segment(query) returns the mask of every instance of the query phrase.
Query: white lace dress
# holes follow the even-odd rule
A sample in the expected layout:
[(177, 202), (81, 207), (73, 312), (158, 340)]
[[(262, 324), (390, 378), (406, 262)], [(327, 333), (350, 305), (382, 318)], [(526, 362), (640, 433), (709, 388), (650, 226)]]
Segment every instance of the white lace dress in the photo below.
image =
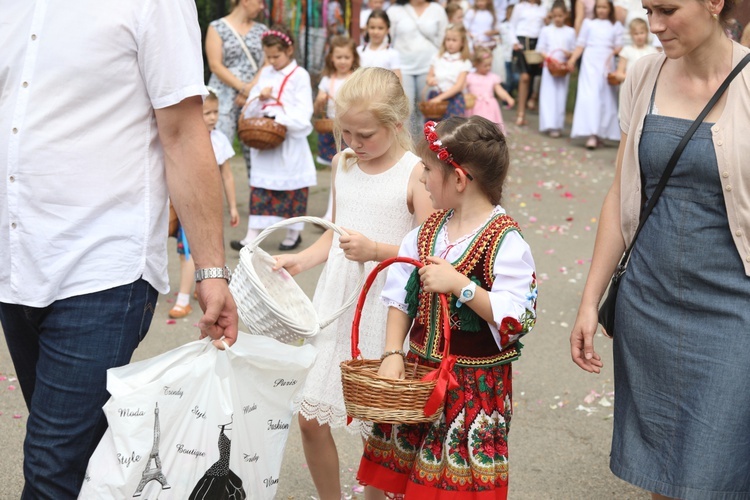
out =
[[(365, 174), (352, 160), (348, 169), (338, 168), (335, 178), (336, 202), (336, 225), (359, 232), (374, 241), (399, 246), (403, 238), (417, 223), (407, 207), (408, 182), (413, 169), (421, 159), (408, 151), (393, 167), (377, 175)], [(332, 427), (346, 426), (346, 415), (341, 385), (340, 363), (351, 358), (351, 327), (355, 309), (353, 305), (341, 317), (308, 341), (318, 349), (318, 356), (307, 378), (305, 386), (294, 402), (295, 410), (309, 420), (316, 419), (321, 424), (328, 424)], [(342, 305), (354, 290), (358, 277), (358, 263), (346, 259), (339, 245), (338, 235), (334, 234), (331, 250), (315, 291), (313, 303), (321, 318), (327, 317)], [(359, 345), (364, 359), (378, 359), (384, 350), (387, 308), (379, 298), (387, 273), (382, 271), (371, 288), (361, 316)], [(367, 433), (370, 427), (354, 421), (348, 428), (352, 432)], [(364, 269), (369, 273), (375, 266), (376, 262), (367, 262)]]

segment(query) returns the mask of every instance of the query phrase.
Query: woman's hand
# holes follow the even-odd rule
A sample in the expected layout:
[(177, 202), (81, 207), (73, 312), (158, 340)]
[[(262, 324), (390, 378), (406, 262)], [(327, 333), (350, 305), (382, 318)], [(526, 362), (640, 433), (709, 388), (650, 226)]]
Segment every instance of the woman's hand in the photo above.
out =
[(340, 247), (344, 252), (346, 258), (350, 260), (363, 263), (366, 262), (376, 260), (377, 247), (377, 243), (369, 239), (360, 233), (348, 229), (344, 230), (349, 234), (339, 236)]
[(513, 50), (515, 51), (519, 51), (524, 49), (524, 46), (518, 43), (517, 43), (513, 45)]
[(603, 365), (601, 358), (594, 350), (593, 339), (598, 327), (598, 311), (596, 306), (585, 306), (581, 305), (579, 309), (578, 313), (570, 338), (572, 360), (583, 370), (593, 373), (599, 373)]
[(378, 373), (379, 376), (394, 379), (405, 379), (405, 365), (404, 358), (398, 354), (393, 354), (386, 357), (381, 363)]
[(433, 256), (427, 258), (428, 264), (421, 268), (418, 271), (424, 291), (430, 293), (452, 293), (457, 290), (459, 290), (465, 286), (466, 277), (460, 273), (446, 260)]
[(304, 259), (300, 258), (300, 254), (281, 254), (273, 257), (276, 262), (272, 269), (273, 271), (277, 271), (283, 268), (293, 276), (305, 270)]
[(426, 79), (426, 82), (427, 86), (432, 87), (437, 86), (437, 79), (432, 75), (428, 75)]
[(247, 100), (247, 96), (242, 94), (243, 93), (238, 92), (234, 100), (235, 107), (236, 106), (242, 108), (245, 104)]
[(429, 100), (429, 102), (434, 103), (438, 103), (443, 101), (443, 98), (442, 98), (438, 95)]

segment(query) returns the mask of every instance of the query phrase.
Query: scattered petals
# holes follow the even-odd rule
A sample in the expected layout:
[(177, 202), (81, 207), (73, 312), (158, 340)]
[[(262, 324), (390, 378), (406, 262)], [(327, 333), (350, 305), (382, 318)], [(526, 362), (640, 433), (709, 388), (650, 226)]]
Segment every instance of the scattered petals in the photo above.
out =
[(172, 319), (168, 319), (165, 324), (172, 325), (176, 324), (176, 320)]

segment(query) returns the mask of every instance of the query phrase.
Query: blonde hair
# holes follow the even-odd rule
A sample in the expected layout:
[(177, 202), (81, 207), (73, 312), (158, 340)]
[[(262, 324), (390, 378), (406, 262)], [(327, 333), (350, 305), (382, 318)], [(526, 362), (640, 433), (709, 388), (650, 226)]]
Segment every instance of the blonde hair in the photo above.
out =
[(480, 63), (492, 58), (492, 53), (490, 49), (482, 46), (477, 46), (473, 54), (472, 61), (474, 67), (478, 67)]
[[(338, 151), (341, 151), (342, 137), (340, 118), (349, 110), (358, 106), (362, 106), (373, 115), (379, 124), (389, 129), (401, 148), (408, 151), (412, 149), (411, 138), (406, 126), (402, 125), (408, 120), (410, 114), (409, 101), (397, 76), (392, 71), (377, 67), (367, 67), (356, 70), (347, 80), (337, 92), (334, 101), (335, 105), (334, 134)], [(353, 154), (344, 154), (339, 162), (343, 170), (348, 169), (348, 158), (358, 158)]]
[[(462, 40), (462, 47), (460, 53), (463, 60), (469, 60), (471, 56), (469, 48), (467, 32), (466, 27), (462, 24), (455, 23), (453, 24), (449, 24), (446, 29), (446, 34), (450, 31), (457, 32), (460, 36)], [(440, 49), (439, 54), (441, 56), (446, 53), (445, 39), (444, 39)]]

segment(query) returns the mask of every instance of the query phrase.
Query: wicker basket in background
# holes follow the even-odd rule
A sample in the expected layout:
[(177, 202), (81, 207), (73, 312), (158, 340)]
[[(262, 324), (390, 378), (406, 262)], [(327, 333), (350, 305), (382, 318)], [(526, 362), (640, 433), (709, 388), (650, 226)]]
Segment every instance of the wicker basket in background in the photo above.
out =
[[(240, 139), (246, 146), (261, 150), (273, 149), (279, 146), (284, 140), (286, 136), (286, 127), (276, 122), (273, 118), (265, 117), (245, 117), (245, 109), (251, 101), (260, 97), (257, 96), (247, 102), (240, 113), (238, 124), (238, 135)], [(276, 101), (281, 104), (278, 99), (271, 97)]]
[(316, 131), (320, 134), (329, 134), (333, 132), (333, 119), (325, 117), (320, 117), (322, 118), (313, 119), (313, 126)]
[(239, 315), (251, 334), (268, 336), (285, 343), (293, 343), (302, 338), (311, 337), (334, 321), (356, 302), (359, 290), (365, 280), (364, 265), (360, 263), (360, 279), (354, 292), (343, 305), (328, 318), (320, 320), (310, 300), (293, 278), (284, 268), (274, 272), (275, 259), (258, 246), (272, 231), (300, 222), (311, 222), (333, 230), (341, 234), (346, 234), (341, 228), (327, 221), (313, 217), (297, 217), (284, 220), (265, 229), (252, 243), (241, 250), (239, 262), (235, 270), (229, 287), (237, 305)]
[(549, 54), (545, 60), (545, 65), (552, 76), (558, 78), (567, 76), (569, 74), (569, 70), (566, 63), (558, 60), (551, 56), (556, 52), (562, 52), (562, 49), (555, 49)]
[[(420, 261), (404, 257), (397, 257), (383, 261), (375, 267), (368, 277), (359, 297), (352, 327), (352, 360), (340, 363), (345, 407), (349, 417), (380, 423), (400, 424), (428, 423), (436, 420), (442, 413), (445, 401), (441, 400), (434, 410), (426, 414), (426, 407), (437, 386), (437, 374), (442, 370), (449, 370), (450, 318), (446, 296), (439, 294), (443, 315), (444, 343), (443, 360), (438, 370), (405, 361), (405, 379), (399, 380), (387, 378), (378, 375), (381, 360), (362, 360), (358, 345), (360, 320), (367, 292), (380, 271), (396, 262), (409, 263), (422, 268)], [(382, 332), (366, 332), (372, 335), (382, 335)], [(423, 380), (428, 374), (432, 376), (430, 380)]]
[(419, 107), (420, 111), (424, 117), (433, 120), (440, 120), (446, 113), (448, 106), (448, 101), (430, 102), (427, 97), (427, 92), (429, 88), (426, 85), (422, 91), (421, 101), (419, 103)]

